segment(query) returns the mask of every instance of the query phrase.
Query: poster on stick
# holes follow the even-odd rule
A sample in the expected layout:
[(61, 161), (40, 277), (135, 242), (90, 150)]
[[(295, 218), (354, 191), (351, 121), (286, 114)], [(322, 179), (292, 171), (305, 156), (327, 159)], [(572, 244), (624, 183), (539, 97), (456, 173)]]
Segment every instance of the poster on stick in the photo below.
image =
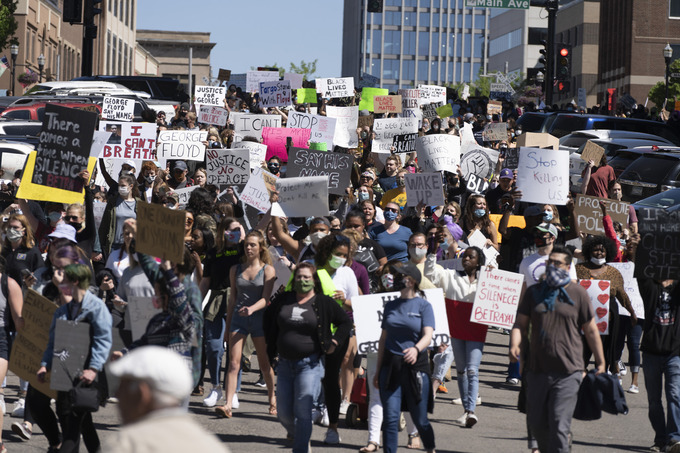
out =
[(422, 203), (431, 206), (440, 206), (445, 204), (443, 189), (444, 185), (442, 181), (442, 175), (436, 171), (432, 173), (407, 173), (405, 176), (405, 185), (407, 197), (407, 206), (416, 206)]
[(198, 116), (198, 123), (222, 126), (225, 126), (227, 123), (229, 112), (224, 108), (211, 105), (201, 105), (199, 109)]
[(291, 90), (290, 81), (285, 80), (281, 81), (266, 82), (262, 82), (259, 87), (260, 103), (263, 107), (287, 106), (291, 104)]
[(194, 92), (195, 96), (195, 104), (202, 105), (224, 106), (224, 104), (226, 93), (226, 87), (214, 86), (197, 85)]
[(289, 158), (286, 175), (288, 177), (328, 176), (328, 191), (332, 194), (342, 195), (346, 194), (346, 190), (349, 185), (354, 158), (351, 154), (321, 151), (315, 151), (307, 149), (295, 148), (291, 148)]
[(203, 142), (207, 141), (207, 131), (171, 130), (159, 131), (158, 138), (158, 158), (163, 159), (205, 161), (205, 152), (206, 148)]
[(460, 162), (460, 142), (459, 137), (446, 134), (434, 134), (420, 137), (416, 140), (416, 146), (419, 166), (426, 172), (447, 171), (455, 173)]
[(680, 254), (680, 211), (667, 211), (663, 209), (655, 208), (639, 207), (637, 211), (638, 219), (638, 229), (640, 236), (640, 242), (636, 250), (635, 265), (635, 278), (650, 278), (658, 280), (675, 280), (680, 279), (680, 262), (678, 258)]
[(566, 205), (569, 191), (569, 153), (565, 151), (547, 149), (521, 148), (519, 156), (517, 184), (517, 188), (522, 191), (522, 202), (539, 203), (559, 205)]
[(247, 183), (250, 176), (250, 150), (246, 149), (209, 149), (206, 151), (207, 163), (206, 167), (207, 173), (207, 184), (212, 184), (218, 186), (221, 191), (231, 186), (243, 186)]
[(506, 329), (512, 329), (520, 298), (524, 276), (520, 274), (497, 269), (486, 269), (481, 271), (470, 319), (470, 322)]
[(609, 335), (610, 313), (609, 309), (610, 293), (610, 281), (606, 280), (579, 280), (579, 284), (586, 289), (591, 302), (595, 318), (595, 322), (600, 335)]
[(629, 203), (579, 194), (576, 198), (574, 206), (574, 214), (576, 217), (580, 231), (584, 233), (601, 236), (605, 235), (602, 212), (599, 203), (602, 202), (607, 206), (607, 214), (611, 217), (612, 221), (621, 223), (623, 226), (628, 224)]
[(402, 113), (402, 101), (401, 96), (397, 95), (389, 95), (385, 96), (374, 96), (374, 113)]
[(326, 144), (326, 150), (333, 150), (333, 142), (337, 120), (331, 117), (309, 114), (295, 111), (291, 111), (288, 115), (287, 128), (301, 128), (310, 130), (310, 141)]
[(324, 216), (328, 215), (329, 210), (328, 201), (328, 176), (314, 176), (312, 177), (282, 178), (278, 178), (276, 182), (276, 189), (279, 193), (278, 202), (273, 204), (271, 215), (278, 217), (297, 217)]
[(134, 99), (123, 98), (111, 96), (105, 96), (103, 99), (101, 118), (104, 119), (120, 121), (133, 121), (135, 101)]
[(137, 208), (137, 232), (136, 245), (137, 251), (151, 256), (169, 260), (175, 262), (182, 262), (184, 254), (184, 242), (185, 212), (166, 208), (160, 205), (149, 203), (138, 203)]

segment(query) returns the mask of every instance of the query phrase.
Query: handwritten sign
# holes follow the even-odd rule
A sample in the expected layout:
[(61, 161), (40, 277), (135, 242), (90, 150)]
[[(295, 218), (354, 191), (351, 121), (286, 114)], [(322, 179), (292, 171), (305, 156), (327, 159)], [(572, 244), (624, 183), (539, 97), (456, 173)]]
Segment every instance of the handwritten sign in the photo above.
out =
[(161, 313), (161, 309), (157, 309), (153, 305), (151, 297), (143, 297), (129, 296), (127, 300), (128, 304), (126, 310), (129, 314), (131, 325), (132, 340), (135, 341), (142, 337), (146, 332), (149, 321), (157, 314)]
[(443, 103), (439, 102), (434, 102), (436, 103), (432, 103), (424, 104), (422, 107), (423, 113), (423, 117), (425, 118), (432, 119), (437, 118), (438, 114), (437, 113), (437, 109), (443, 106)]
[(259, 84), (260, 104), (264, 107), (287, 106), (291, 104), (291, 92), (290, 81), (285, 80), (281, 81), (277, 81), (267, 82), (263, 82)]
[(350, 184), (351, 173), (354, 159), (351, 154), (308, 150), (309, 149), (291, 148), (286, 175), (288, 177), (304, 177), (325, 175), (328, 176), (328, 191), (333, 194), (342, 195), (346, 194), (346, 189)]
[(502, 113), (502, 101), (494, 100), (490, 100), (487, 105), (487, 114), (490, 115), (495, 115), (493, 114), (501, 115)]
[(416, 146), (419, 166), (426, 172), (447, 171), (455, 173), (460, 162), (460, 142), (457, 136), (445, 134), (434, 134), (420, 137), (416, 140)]
[(373, 113), (374, 109), (374, 96), (384, 96), (389, 94), (389, 90), (387, 89), (368, 87), (362, 88), (361, 98), (359, 106), (359, 110), (367, 110)]
[(317, 104), (317, 91), (313, 88), (301, 88), (297, 89), (296, 96), (296, 103), (301, 104), (308, 103), (313, 104)]
[(402, 99), (402, 109), (418, 109), (420, 104), (419, 105), (420, 97), (420, 91), (417, 89), (399, 89), (398, 92)]
[[(638, 319), (645, 319), (644, 305), (637, 280), (634, 276), (635, 266), (634, 262), (623, 262), (619, 263), (613, 262), (607, 263), (607, 264), (617, 269), (622, 275), (624, 283), (624, 289), (630, 300), (634, 311)], [(616, 300), (619, 310), (619, 314), (627, 316), (631, 314)]]
[(325, 116), (303, 113), (295, 111), (291, 111), (288, 115), (287, 128), (301, 128), (310, 130), (310, 140), (314, 142), (326, 144), (326, 149), (333, 149), (333, 142), (337, 120), (333, 118)]
[[(23, 173), (23, 178), (15, 197), (18, 199), (26, 199), (42, 201), (51, 201), (59, 203), (83, 203), (84, 197), (84, 190), (77, 192), (61, 189), (52, 188), (47, 186), (32, 183), (33, 175), (37, 152), (33, 151), (28, 155)], [(92, 175), (97, 162), (96, 158), (90, 157), (87, 168)]]
[(402, 101), (401, 96), (397, 95), (390, 95), (386, 96), (374, 96), (374, 109), (375, 113), (401, 113), (402, 109)]
[(674, 211), (668, 212), (662, 209), (642, 207), (637, 209), (639, 233), (641, 237), (639, 246), (637, 247), (635, 263), (635, 278), (652, 278), (658, 280), (676, 279), (680, 278), (680, 263), (678, 259), (680, 255), (680, 211)]
[(266, 159), (267, 147), (266, 145), (249, 141), (239, 141), (232, 144), (233, 149), (248, 149), (250, 152), (250, 165), (251, 169), (257, 167), (262, 166)]
[(277, 115), (254, 114), (239, 113), (235, 112), (230, 114), (230, 121), (233, 121), (235, 134), (235, 140), (242, 140), (243, 137), (248, 136), (252, 136), (258, 139), (262, 139), (262, 131), (264, 127), (278, 128), (282, 126), (281, 116)]
[(396, 153), (408, 153), (416, 151), (416, 144), (417, 134), (405, 134), (401, 135), (396, 135), (393, 137), (393, 141), (392, 145), (394, 149), (393, 152)]
[(447, 118), (453, 116), (454, 114), (451, 104), (444, 104), (444, 105), (437, 108), (436, 111), (437, 115), (442, 118)]
[(505, 152), (505, 160), (503, 164), (503, 168), (508, 168), (514, 170), (518, 168), (519, 162), (519, 148), (509, 147)]
[(412, 133), (417, 133), (417, 120), (410, 118), (385, 118), (385, 119), (375, 119), (373, 130), (375, 134), (372, 151), (378, 153), (390, 153), (394, 136)]
[(463, 176), (466, 179), (473, 175), (480, 179), (489, 179), (493, 173), (499, 156), (499, 151), (474, 145), (463, 147), (463, 152), (460, 163)]
[(445, 204), (442, 177), (440, 173), (407, 173), (405, 176), (405, 185), (407, 197), (407, 206), (416, 206), (422, 203), (432, 206), (440, 206)]
[(199, 188), (199, 186), (192, 186), (184, 188), (171, 191), (178, 196), (178, 209), (182, 210), (185, 209), (189, 201), (191, 195), (193, 191)]
[(199, 109), (198, 116), (198, 122), (201, 123), (222, 126), (226, 126), (229, 113), (225, 108), (209, 105), (201, 105)]
[(579, 280), (579, 284), (586, 290), (590, 299), (592, 308), (595, 315), (595, 321), (600, 335), (609, 335), (610, 312), (609, 308), (610, 294), (610, 281), (606, 280)]
[(207, 184), (213, 184), (219, 187), (223, 190), (231, 186), (245, 185), (250, 177), (250, 151), (247, 149), (210, 149), (206, 151), (207, 163), (206, 167), (207, 173)]
[(358, 125), (359, 113), (357, 106), (346, 107), (326, 106), (327, 117), (336, 119), (334, 131), (333, 142), (335, 145), (347, 148), (353, 148), (358, 146), (358, 139), (356, 131)]
[(599, 166), (602, 158), (605, 154), (605, 149), (589, 140), (588, 140), (581, 154), (581, 159), (586, 162), (589, 162), (590, 160), (594, 161), (595, 165)]
[(354, 81), (353, 77), (347, 77), (345, 78), (328, 78), (316, 79), (316, 90), (323, 98), (331, 98), (354, 97)]
[(174, 262), (182, 262), (184, 253), (184, 240), (185, 212), (166, 208), (160, 205), (148, 203), (138, 203), (137, 208), (137, 217), (138, 231), (136, 241), (137, 251), (156, 257), (164, 258)]
[(246, 91), (247, 83), (247, 74), (243, 73), (239, 74), (230, 74), (229, 82), (229, 86), (233, 85), (237, 88), (239, 88), (242, 90)]
[(526, 148), (520, 148), (517, 183), (517, 188), (522, 191), (522, 201), (533, 203), (544, 203), (558, 205), (566, 205), (569, 191), (569, 153), (565, 151), (558, 151), (546, 149)]
[(580, 231), (584, 233), (595, 235), (605, 235), (602, 218), (602, 212), (599, 205), (599, 201), (605, 202), (607, 208), (607, 212), (614, 222), (618, 222), (627, 226), (629, 209), (629, 203), (589, 196), (579, 194), (576, 198), (575, 203), (574, 215), (576, 216)]
[(290, 83), (290, 88), (293, 89), (298, 89), (302, 88), (302, 85), (304, 77), (303, 74), (289, 73), (284, 73), (283, 81), (289, 81)]
[(102, 118), (105, 119), (123, 121), (132, 121), (134, 117), (134, 111), (135, 101), (134, 99), (122, 98), (111, 96), (106, 96), (103, 98), (102, 113)]
[(207, 139), (207, 131), (171, 130), (159, 131), (158, 138), (158, 157), (165, 159), (203, 161), (205, 158), (205, 147), (204, 143)]
[(328, 203), (328, 176), (314, 176), (310, 177), (282, 178), (276, 180), (276, 189), (279, 193), (279, 197), (278, 202), (272, 205), (271, 215), (278, 217), (297, 217), (320, 216), (328, 215), (329, 210)]
[(279, 75), (278, 71), (248, 71), (246, 75), (246, 92), (259, 92), (260, 83), (265, 82), (273, 82), (279, 80)]
[[(268, 211), (271, 206), (270, 199), (270, 192), (267, 188), (267, 184), (275, 187), (277, 177), (274, 175), (259, 167), (253, 167), (252, 172), (245, 187), (240, 195), (240, 198), (242, 202), (260, 211), (264, 212)], [(269, 183), (265, 182), (266, 179)]]
[(226, 94), (226, 88), (217, 86), (217, 87), (201, 85), (196, 85), (194, 91), (196, 104), (205, 105), (224, 106), (224, 102)]
[(263, 142), (268, 147), (267, 152), (267, 160), (273, 156), (277, 156), (284, 162), (288, 162), (288, 154), (286, 148), (286, 143), (289, 136), (292, 140), (292, 145), (296, 147), (306, 148), (311, 136), (311, 130), (299, 128), (275, 128), (265, 127), (262, 132)]
[(220, 68), (218, 72), (218, 80), (221, 82), (226, 82), (230, 80), (231, 74), (231, 70)]
[(109, 143), (105, 144), (97, 157), (114, 160), (134, 160), (139, 170), (144, 160), (156, 161), (157, 157), (156, 152), (156, 144), (157, 130), (155, 123), (114, 123), (100, 122), (100, 130), (111, 130), (112, 126), (116, 125), (116, 137), (119, 139), (109, 139)]
[(378, 86), (380, 82), (379, 78), (367, 73), (362, 72), (359, 82), (357, 86), (358, 88), (369, 87), (374, 87)]
[(514, 323), (523, 283), (524, 275), (496, 269), (486, 269), (481, 271), (470, 318), (470, 322), (506, 329), (512, 329)]
[(483, 139), (486, 141), (497, 141), (508, 140), (507, 127), (507, 123), (488, 123), (483, 132)]
[(78, 323), (61, 319), (56, 320), (54, 337), (53, 354), (51, 366), (51, 371), (50, 388), (59, 391), (69, 391), (73, 386), (73, 380), (83, 372), (90, 350), (90, 330), (91, 326), (87, 323)]
[(419, 104), (422, 105), (433, 103), (440, 103), (439, 106), (443, 106), (446, 102), (446, 88), (432, 85), (419, 85), (418, 89), (420, 93), (420, 97)]

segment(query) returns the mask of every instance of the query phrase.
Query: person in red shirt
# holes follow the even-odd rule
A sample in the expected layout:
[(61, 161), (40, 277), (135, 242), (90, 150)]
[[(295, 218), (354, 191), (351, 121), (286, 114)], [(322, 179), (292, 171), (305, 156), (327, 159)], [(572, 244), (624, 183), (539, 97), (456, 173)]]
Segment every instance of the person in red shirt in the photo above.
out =
[(582, 174), (582, 192), (586, 195), (594, 196), (602, 198), (608, 198), (608, 190), (610, 182), (616, 180), (616, 176), (613, 168), (607, 164), (607, 159), (604, 153), (597, 167), (595, 167), (595, 163), (592, 159), (588, 163)]

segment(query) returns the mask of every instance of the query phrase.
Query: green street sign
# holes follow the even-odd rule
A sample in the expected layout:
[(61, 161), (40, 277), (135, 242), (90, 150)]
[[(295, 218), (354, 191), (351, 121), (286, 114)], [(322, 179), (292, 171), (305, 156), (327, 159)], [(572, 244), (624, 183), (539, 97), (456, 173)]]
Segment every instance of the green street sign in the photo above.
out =
[(478, 7), (495, 8), (518, 9), (529, 9), (530, 5), (530, 0), (465, 0), (465, 7)]

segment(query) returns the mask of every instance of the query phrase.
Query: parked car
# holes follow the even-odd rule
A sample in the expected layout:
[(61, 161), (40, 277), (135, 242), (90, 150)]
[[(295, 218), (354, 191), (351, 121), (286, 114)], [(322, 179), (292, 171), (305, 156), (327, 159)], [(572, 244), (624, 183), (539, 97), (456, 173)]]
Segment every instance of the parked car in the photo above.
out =
[(145, 92), (149, 94), (151, 98), (161, 100), (182, 102), (188, 98), (186, 94), (183, 95), (178, 89), (180, 84), (179, 80), (168, 77), (137, 76), (99, 75), (95, 76), (84, 76), (73, 79), (73, 81), (103, 81), (114, 82), (124, 86), (135, 92)]
[(9, 140), (0, 139), (0, 167), (2, 170), (2, 175), (0, 175), (0, 179), (5, 180), (11, 180), (17, 170), (22, 170), (26, 159), (29, 153), (36, 149), (32, 144), (17, 142)]
[(579, 148), (589, 140), (645, 140), (649, 142), (659, 143), (659, 146), (663, 145), (674, 146), (674, 144), (665, 138), (641, 132), (617, 130), (583, 130), (573, 132), (560, 138), (560, 149), (572, 148), (575, 150)]
[(0, 119), (0, 135), (7, 136), (7, 135), (14, 136), (38, 136), (42, 128), (42, 121), (26, 120), (22, 120)]
[(631, 163), (621, 175), (619, 178), (622, 188), (623, 196), (624, 201), (635, 202), (640, 200), (676, 187), (680, 187), (680, 153), (664, 152), (657, 152), (653, 153), (646, 153)]
[(46, 82), (38, 84), (27, 91), (26, 95), (34, 96), (40, 95), (77, 96), (84, 95), (127, 95), (143, 97), (150, 97), (147, 93), (143, 92), (137, 93), (123, 85), (117, 83), (102, 81), (66, 81), (62, 82)]
[(101, 106), (94, 103), (91, 99), (82, 97), (47, 97), (40, 96), (36, 97), (21, 97), (7, 108), (0, 113), (0, 117), (14, 119), (43, 121), (45, 106), (49, 103), (57, 103), (65, 107), (76, 108), (101, 113)]
[(555, 117), (555, 114), (538, 112), (527, 112), (522, 115), (517, 119), (516, 124), (516, 128), (522, 131), (522, 133), (531, 132), (540, 132), (544, 126), (545, 122), (551, 117)]
[(633, 207), (636, 209), (643, 207), (647, 207), (667, 209), (671, 207), (680, 205), (680, 188), (674, 188), (663, 192), (656, 194), (633, 203)]

